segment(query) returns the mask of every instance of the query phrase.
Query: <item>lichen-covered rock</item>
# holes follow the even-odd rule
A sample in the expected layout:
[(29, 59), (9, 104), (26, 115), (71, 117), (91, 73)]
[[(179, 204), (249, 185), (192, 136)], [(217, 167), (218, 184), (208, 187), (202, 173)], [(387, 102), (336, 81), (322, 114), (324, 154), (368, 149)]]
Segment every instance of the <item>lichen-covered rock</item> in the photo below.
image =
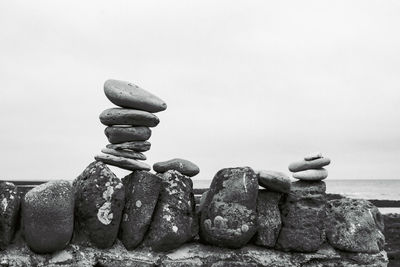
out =
[(195, 214), (195, 202), (193, 192), (193, 185), (191, 179), (174, 170), (170, 170), (160, 175), (162, 179), (161, 191), (159, 199), (154, 212), (150, 228), (144, 242), (145, 246), (151, 247), (155, 251), (167, 251), (176, 248), (193, 239), (198, 234), (198, 227), (197, 218)]
[(173, 267), (232, 266), (287, 267), (380, 267), (386, 267), (388, 263), (386, 252), (382, 251), (376, 254), (358, 253), (348, 253), (336, 251), (331, 246), (325, 245), (315, 253), (288, 253), (256, 246), (248, 245), (240, 249), (230, 249), (194, 243), (188, 243), (172, 251), (161, 253), (150, 252), (147, 248), (138, 248), (132, 251), (127, 251), (120, 242), (116, 242), (111, 249), (99, 249), (77, 245), (70, 245), (59, 253), (51, 255), (41, 255), (33, 253), (23, 244), (9, 246), (6, 250), (0, 252), (0, 265), (10, 267), (30, 266), (67, 267), (85, 266), (132, 267), (143, 267), (152, 266)]
[(241, 168), (228, 168), (220, 170), (213, 179), (201, 212), (200, 227), (200, 238), (204, 241), (211, 244), (224, 247), (237, 248), (241, 247), (247, 243), (253, 236), (257, 229), (257, 217), (256, 208), (258, 189), (258, 185), (257, 176), (251, 168), (247, 167)]
[(5, 249), (12, 239), (14, 235), (16, 228), (18, 218), (19, 214), (20, 204), (20, 199), (17, 190), (16, 186), (12, 183), (8, 182), (0, 182), (0, 250)]
[(73, 189), (71, 183), (67, 181), (52, 181), (39, 185), (27, 192), (22, 202), (22, 210), (23, 232), (26, 241), (31, 250), (37, 253), (51, 253), (62, 249), (66, 247), (72, 237), (74, 225), (74, 198)]
[(257, 203), (257, 232), (255, 242), (258, 245), (272, 248), (275, 246), (281, 227), (281, 217), (279, 207), (279, 203), (282, 196), (282, 193), (268, 191), (266, 190), (259, 190), (258, 194)]
[(332, 200), (328, 202), (327, 233), (328, 242), (334, 247), (344, 251), (355, 252), (376, 253), (382, 250), (385, 243), (385, 238), (383, 234), (384, 228), (384, 224), (383, 217), (375, 206), (368, 201), (356, 199), (343, 198), (343, 199)]
[(326, 199), (326, 187), (325, 183), (321, 181), (317, 182), (298, 181), (293, 183), (292, 182), (291, 191), (288, 195), (283, 206), (281, 215), (282, 219), (282, 225), (276, 246), (279, 249), (286, 251), (311, 252), (317, 251), (321, 245), (325, 240)]
[(198, 166), (192, 162), (187, 160), (178, 158), (173, 159), (162, 162), (158, 162), (153, 165), (153, 169), (154, 171), (159, 173), (163, 173), (169, 170), (175, 170), (186, 176), (192, 177), (196, 175), (200, 172), (200, 170)]
[(256, 171), (258, 178), (259, 185), (271, 191), (281, 192), (284, 193), (288, 193), (290, 192), (291, 182), (289, 177), (285, 174), (281, 172), (272, 171), (258, 170), (260, 171)]
[(75, 196), (75, 214), (77, 235), (77, 241), (85, 243), (89, 241), (94, 245), (100, 248), (104, 248), (111, 247), (117, 236), (121, 219), (124, 203), (125, 191), (121, 182), (103, 162), (93, 162), (84, 170), (82, 174), (78, 176), (74, 182)]
[(143, 239), (150, 225), (152, 216), (159, 197), (161, 183), (161, 179), (157, 176), (146, 171), (136, 171), (122, 179), (125, 190), (125, 204), (119, 234), (119, 238), (127, 249), (133, 249), (139, 245)]

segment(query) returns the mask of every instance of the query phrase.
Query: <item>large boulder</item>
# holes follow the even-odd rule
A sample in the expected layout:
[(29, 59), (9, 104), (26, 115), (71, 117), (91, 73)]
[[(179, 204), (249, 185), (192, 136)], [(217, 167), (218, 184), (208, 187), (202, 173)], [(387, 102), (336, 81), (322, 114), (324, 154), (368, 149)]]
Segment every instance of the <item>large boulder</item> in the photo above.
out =
[(7, 182), (0, 182), (0, 244), (0, 250), (5, 249), (12, 239), (14, 235), (16, 228), (19, 214), (20, 204), (20, 199), (17, 191), (17, 187), (13, 183)]
[(279, 207), (279, 203), (281, 199), (283, 194), (281, 193), (264, 190), (259, 190), (258, 194), (257, 203), (257, 232), (255, 242), (258, 245), (267, 247), (272, 248), (275, 246), (281, 227), (281, 217)]
[(22, 210), (23, 232), (26, 241), (31, 250), (37, 253), (51, 253), (65, 248), (72, 236), (74, 227), (74, 198), (73, 189), (71, 183), (67, 181), (52, 181), (40, 185), (27, 192), (22, 202)]
[(292, 182), (291, 191), (288, 195), (282, 208), (282, 227), (276, 245), (277, 248), (285, 251), (312, 252), (317, 251), (325, 240), (326, 199), (326, 187), (325, 183), (321, 181), (317, 182), (298, 181), (293, 183)]
[(382, 250), (385, 243), (385, 238), (383, 234), (384, 228), (384, 224), (383, 217), (375, 206), (368, 201), (359, 199), (343, 198), (329, 201), (327, 207), (328, 214), (327, 225), (327, 238), (329, 243), (336, 248), (345, 251), (353, 252), (376, 253)]
[(122, 179), (125, 189), (125, 205), (119, 233), (119, 237), (126, 248), (130, 250), (136, 248), (141, 242), (150, 225), (152, 216), (159, 196), (162, 180), (156, 175), (146, 171), (136, 171)]
[(137, 109), (147, 111), (152, 113), (162, 111), (167, 108), (167, 104), (163, 100), (147, 91), (132, 83), (125, 81), (114, 80), (110, 79), (105, 82), (104, 87), (104, 91), (108, 99), (113, 103), (118, 106), (127, 108), (132, 109)]
[(258, 183), (257, 176), (251, 168), (247, 167), (241, 168), (226, 168), (219, 171), (214, 177), (208, 192), (201, 211), (200, 228), (200, 236), (203, 241), (211, 244), (224, 247), (237, 248), (241, 247), (247, 243), (253, 236), (257, 229), (257, 216), (256, 209), (258, 189)]
[(193, 192), (193, 185), (191, 179), (174, 170), (170, 170), (160, 175), (162, 181), (160, 197), (156, 206), (150, 228), (144, 242), (145, 246), (151, 247), (155, 251), (166, 251), (177, 248), (183, 244), (193, 239), (198, 234), (198, 227), (197, 218), (195, 214), (195, 202)]
[(84, 170), (82, 174), (78, 176), (74, 182), (75, 196), (75, 214), (77, 235), (77, 241), (85, 243), (89, 241), (95, 246), (101, 248), (111, 247), (117, 236), (122, 215), (122, 211), (124, 206), (125, 192), (121, 182), (103, 162), (93, 162)]

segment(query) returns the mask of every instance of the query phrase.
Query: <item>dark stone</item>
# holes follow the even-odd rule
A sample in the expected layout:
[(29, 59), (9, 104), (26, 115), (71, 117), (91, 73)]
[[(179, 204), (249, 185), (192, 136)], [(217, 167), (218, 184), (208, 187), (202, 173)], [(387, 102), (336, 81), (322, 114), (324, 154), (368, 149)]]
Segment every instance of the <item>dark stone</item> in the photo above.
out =
[(259, 170), (261, 171), (256, 171), (258, 178), (259, 185), (271, 191), (281, 192), (284, 193), (288, 193), (290, 192), (291, 182), (289, 177), (285, 174), (281, 172)]
[(112, 246), (117, 236), (122, 215), (124, 204), (125, 191), (121, 182), (103, 162), (93, 162), (84, 170), (82, 174), (78, 176), (74, 182), (75, 196), (75, 213), (77, 236), (78, 242), (85, 242), (89, 241), (95, 246), (101, 248), (107, 248)]
[(151, 132), (150, 128), (142, 126), (135, 127), (121, 126), (110, 126), (106, 128), (104, 132), (110, 143), (114, 144), (127, 142), (134, 141), (143, 141), (148, 140), (151, 136)]
[(289, 193), (283, 206), (281, 215), (282, 221), (282, 225), (276, 246), (279, 249), (286, 251), (311, 252), (317, 251), (325, 240), (326, 199), (325, 190), (326, 192), (326, 186), (324, 182), (313, 182), (300, 181), (292, 183), (291, 192)]
[(122, 179), (125, 190), (125, 205), (119, 233), (119, 237), (126, 248), (130, 250), (136, 248), (142, 241), (150, 225), (152, 216), (159, 196), (162, 180), (157, 176), (146, 171), (136, 171)]
[(16, 186), (12, 183), (8, 182), (0, 182), (0, 235), (0, 250), (4, 249), (9, 245), (13, 238), (15, 233), (18, 219), (19, 215), (20, 203), (20, 199), (17, 190)]
[(327, 225), (327, 240), (335, 248), (345, 251), (353, 252), (376, 253), (382, 250), (385, 243), (385, 238), (383, 233), (384, 229), (384, 220), (378, 209), (368, 201), (364, 200), (344, 198), (343, 199), (333, 200), (329, 201), (327, 207), (328, 214)]
[(204, 242), (223, 247), (238, 248), (244, 246), (253, 236), (257, 229), (257, 217), (256, 208), (258, 189), (258, 185), (257, 176), (251, 168), (247, 167), (241, 168), (228, 168), (220, 170), (214, 177), (209, 190), (201, 212), (200, 229), (200, 237)]
[(279, 203), (281, 199), (282, 193), (268, 191), (266, 190), (259, 190), (258, 194), (257, 203), (257, 213), (258, 217), (257, 222), (257, 232), (255, 242), (258, 245), (267, 247), (272, 248), (275, 246), (281, 227), (281, 217), (279, 207)]
[(102, 124), (109, 126), (116, 125), (124, 125), (141, 126), (154, 127), (158, 125), (159, 121), (158, 117), (151, 113), (144, 111), (131, 109), (113, 108), (105, 110), (101, 113), (99, 117)]
[(155, 251), (166, 251), (177, 248), (183, 244), (193, 239), (198, 234), (198, 227), (197, 218), (195, 214), (195, 202), (193, 192), (193, 185), (191, 179), (174, 170), (170, 170), (159, 176), (162, 178), (161, 192), (153, 217), (149, 232), (144, 241), (145, 246), (151, 247)]
[(154, 113), (165, 110), (167, 108), (167, 104), (163, 100), (147, 91), (132, 83), (124, 81), (114, 80), (110, 80), (105, 81), (104, 87), (104, 91), (108, 99), (113, 103), (118, 106), (127, 108), (132, 109), (137, 109), (146, 111)]
[(178, 158), (177, 158), (166, 161), (156, 163), (152, 166), (154, 171), (159, 173), (163, 173), (169, 170), (175, 170), (186, 176), (192, 177), (198, 174), (200, 171), (199, 167), (195, 164), (187, 160)]
[(23, 233), (26, 241), (31, 250), (37, 253), (51, 253), (65, 248), (72, 237), (74, 225), (74, 198), (73, 189), (71, 183), (67, 181), (52, 181), (39, 185), (27, 192), (22, 202)]

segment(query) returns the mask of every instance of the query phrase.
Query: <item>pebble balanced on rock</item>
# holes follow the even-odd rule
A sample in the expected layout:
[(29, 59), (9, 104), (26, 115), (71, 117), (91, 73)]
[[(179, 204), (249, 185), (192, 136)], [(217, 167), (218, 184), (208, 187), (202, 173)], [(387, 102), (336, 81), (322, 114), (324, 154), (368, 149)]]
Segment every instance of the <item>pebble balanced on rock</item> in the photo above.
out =
[(154, 127), (158, 125), (159, 121), (158, 117), (152, 113), (159, 112), (164, 110), (168, 107), (165, 102), (156, 96), (134, 84), (129, 82), (114, 80), (107, 80), (104, 85), (104, 90), (105, 94), (110, 101), (121, 108), (111, 108), (104, 111), (99, 116), (101, 123), (108, 126), (105, 130), (105, 134), (110, 144), (105, 148), (101, 150), (101, 154), (95, 156), (95, 159), (104, 163), (132, 171), (139, 170), (150, 170), (150, 166), (138, 160), (146, 160), (145, 155), (141, 153), (150, 149), (150, 143), (147, 141), (150, 137), (152, 132), (149, 127)]
[(330, 158), (323, 157), (321, 153), (315, 153), (307, 156), (302, 160), (297, 162), (294, 162), (289, 165), (289, 170), (293, 173), (293, 177), (300, 180), (307, 181), (319, 181), (327, 178), (328, 174), (327, 170), (322, 167), (326, 166), (330, 164)]

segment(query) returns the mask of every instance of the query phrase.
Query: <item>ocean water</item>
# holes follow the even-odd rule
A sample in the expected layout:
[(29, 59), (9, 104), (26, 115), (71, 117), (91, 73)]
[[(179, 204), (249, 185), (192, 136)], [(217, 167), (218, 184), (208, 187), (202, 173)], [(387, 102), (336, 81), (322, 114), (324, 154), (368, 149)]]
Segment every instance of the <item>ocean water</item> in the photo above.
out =
[[(396, 200), (400, 200), (400, 179), (394, 180), (377, 179), (375, 180), (358, 179), (336, 180), (332, 180), (326, 179), (325, 181), (327, 188), (327, 193), (332, 193), (341, 194), (350, 198), (375, 199)], [(193, 180), (194, 188), (207, 188), (211, 185), (211, 180)], [(378, 208), (383, 213), (400, 213), (400, 208)]]

